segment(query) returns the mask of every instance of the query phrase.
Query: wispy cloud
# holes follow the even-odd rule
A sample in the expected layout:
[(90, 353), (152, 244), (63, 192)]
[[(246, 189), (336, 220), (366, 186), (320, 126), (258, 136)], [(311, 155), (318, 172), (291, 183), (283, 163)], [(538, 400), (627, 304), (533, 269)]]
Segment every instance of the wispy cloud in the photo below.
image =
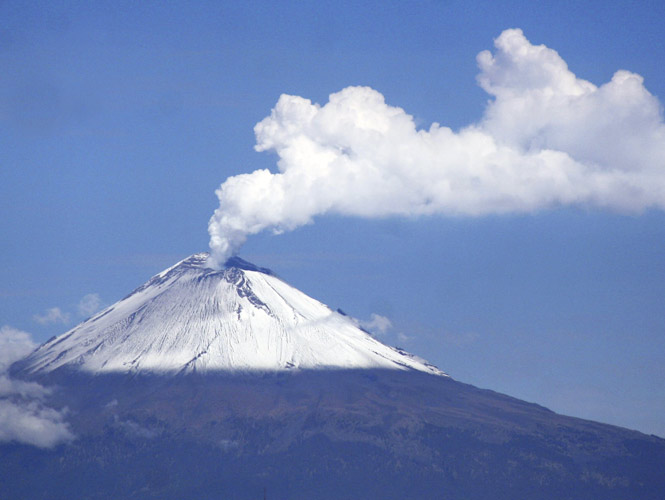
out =
[(491, 97), (482, 119), (458, 131), (434, 122), (428, 129), (417, 129), (413, 118), (400, 108), (387, 105), (382, 94), (368, 87), (350, 87), (332, 95), (323, 107), (299, 96), (282, 95), (270, 115), (255, 126), (257, 150), (277, 153), (279, 173), (261, 170), (228, 178), (216, 192), (221, 204), (209, 222), (212, 263), (221, 263), (242, 245), (248, 236), (267, 229), (280, 233), (311, 222), (315, 216), (328, 213), (362, 217), (429, 215), (481, 216), (486, 214), (525, 213), (565, 205), (593, 206), (634, 213), (652, 207), (665, 209), (665, 129), (659, 101), (644, 88), (642, 76), (620, 69), (611, 80), (599, 87), (574, 75), (557, 52), (542, 45), (531, 45), (520, 29), (505, 30), (495, 41), (495, 52), (483, 51), (477, 57), (479, 68), (478, 83)]
[(21, 401), (17, 402), (0, 399), (0, 441), (14, 441), (42, 448), (49, 448), (66, 441), (70, 441), (74, 437), (64, 420), (63, 414), (53, 409), (44, 406), (38, 401)]
[(6, 372), (9, 367), (13, 362), (26, 356), (38, 346), (32, 339), (30, 334), (7, 325), (0, 327), (0, 373)]
[(27, 382), (10, 378), (7, 372), (12, 363), (22, 358), (31, 352), (36, 346), (29, 334), (7, 325), (0, 328), (0, 442), (13, 441), (48, 448), (75, 438), (65, 420), (65, 412), (47, 407), (44, 400), (50, 393), (50, 389), (33, 382)]
[[(65, 311), (59, 307), (53, 307), (48, 309), (43, 313), (34, 315), (32, 319), (42, 325), (57, 324), (61, 324), (66, 325), (70, 323), (72, 317), (71, 313)], [(76, 307), (76, 315), (80, 318), (85, 318), (89, 317), (100, 309), (102, 305), (102, 301), (98, 293), (89, 293), (82, 297)]]
[(397, 337), (398, 341), (403, 343), (407, 343), (411, 342), (414, 338), (413, 336), (409, 335), (406, 334), (402, 332), (397, 332)]
[(83, 317), (89, 317), (100, 309), (102, 303), (99, 294), (95, 293), (91, 293), (84, 296), (79, 303), (77, 307), (79, 315)]
[(376, 335), (383, 335), (387, 333), (392, 327), (392, 323), (389, 318), (380, 315), (375, 313), (372, 313), (369, 321), (361, 321), (359, 322), (362, 327), (372, 333)]
[(70, 320), (70, 316), (69, 313), (64, 312), (58, 307), (53, 307), (48, 309), (42, 314), (37, 314), (32, 317), (37, 322), (43, 325), (60, 323), (61, 324), (68, 324)]

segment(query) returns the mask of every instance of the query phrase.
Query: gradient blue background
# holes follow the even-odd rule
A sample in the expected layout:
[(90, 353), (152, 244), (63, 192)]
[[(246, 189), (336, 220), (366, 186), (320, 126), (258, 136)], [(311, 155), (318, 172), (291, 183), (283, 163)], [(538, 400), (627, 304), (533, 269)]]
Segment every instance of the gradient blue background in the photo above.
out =
[[(665, 101), (665, 2), (621, 2), (608, 0), (583, 2), (469, 2), (465, 1), (333, 2), (0, 2), (0, 323), (31, 332), (38, 342), (63, 332), (79, 320), (75, 306), (86, 293), (97, 293), (108, 306), (156, 273), (192, 253), (208, 249), (207, 221), (218, 203), (213, 191), (229, 176), (275, 166), (273, 155), (254, 152), (253, 126), (269, 113), (281, 93), (292, 93), (324, 104), (329, 94), (350, 85), (369, 85), (384, 94), (389, 105), (403, 107), (425, 129), (434, 121), (456, 129), (480, 119), (488, 97), (476, 84), (476, 55), (506, 28), (521, 27), (529, 41), (556, 49), (576, 75), (598, 85), (608, 81), (618, 68), (643, 75), (647, 90)], [(325, 216), (312, 225), (281, 236), (262, 234), (250, 239), (240, 255), (260, 265), (270, 267), (290, 283), (335, 308), (365, 320), (374, 312), (390, 318), (394, 326), (382, 339), (425, 357), (459, 380), (537, 402), (560, 412), (665, 435), (665, 215), (658, 211), (632, 216), (580, 209), (564, 209), (523, 216), (365, 220)], [(70, 313), (70, 324), (41, 325), (33, 318), (53, 306)]]

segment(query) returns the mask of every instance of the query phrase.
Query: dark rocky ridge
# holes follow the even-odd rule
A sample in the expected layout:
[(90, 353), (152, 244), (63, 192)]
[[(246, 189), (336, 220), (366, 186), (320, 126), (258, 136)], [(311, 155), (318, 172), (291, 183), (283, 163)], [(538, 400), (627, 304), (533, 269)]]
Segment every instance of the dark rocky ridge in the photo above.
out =
[(0, 446), (0, 498), (262, 498), (264, 487), (270, 499), (316, 498), (321, 499), (364, 498), (499, 499), (660, 499), (665, 488), (665, 440), (616, 427), (555, 414), (546, 408), (434, 375), (390, 370), (339, 370), (239, 376), (215, 374), (168, 377), (150, 376), (53, 374), (50, 381), (59, 385), (49, 401), (53, 407), (69, 407), (69, 418), (78, 440), (50, 451), (12, 444)]

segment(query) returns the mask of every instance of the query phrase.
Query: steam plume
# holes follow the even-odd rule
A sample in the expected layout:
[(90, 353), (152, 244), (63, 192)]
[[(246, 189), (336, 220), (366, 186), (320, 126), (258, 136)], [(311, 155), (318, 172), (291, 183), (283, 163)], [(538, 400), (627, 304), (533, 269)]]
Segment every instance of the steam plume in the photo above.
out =
[(479, 68), (478, 83), (492, 97), (481, 120), (456, 132), (435, 122), (428, 130), (416, 128), (413, 118), (402, 109), (388, 105), (380, 93), (368, 87), (350, 87), (332, 95), (323, 107), (302, 97), (282, 95), (269, 116), (255, 126), (256, 150), (277, 152), (279, 173), (261, 170), (228, 178), (216, 192), (221, 204), (209, 222), (211, 265), (220, 265), (242, 246), (248, 236), (267, 229), (280, 233), (310, 223), (315, 216), (327, 213), (365, 217), (443, 214), (477, 216), (488, 214), (531, 212), (563, 205), (588, 205), (635, 213), (650, 207), (665, 208), (665, 129), (660, 102), (644, 88), (642, 76), (622, 70), (615, 73), (611, 81), (599, 87), (576, 77), (555, 50), (531, 44), (518, 29), (504, 31), (495, 41), (495, 54), (483, 50), (477, 57)]

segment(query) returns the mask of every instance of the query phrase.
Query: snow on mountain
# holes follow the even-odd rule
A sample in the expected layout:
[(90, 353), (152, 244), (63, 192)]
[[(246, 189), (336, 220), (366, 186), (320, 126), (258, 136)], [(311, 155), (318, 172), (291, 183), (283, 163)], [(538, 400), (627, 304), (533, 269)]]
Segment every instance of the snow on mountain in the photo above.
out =
[(377, 368), (420, 371), (446, 375), (435, 367), (408, 353), (382, 344), (360, 328), (351, 318), (338, 313), (287, 284), (266, 269), (259, 268), (239, 258), (231, 258), (223, 269), (218, 271), (206, 267), (207, 253), (193, 255), (155, 276), (128, 296), (67, 332), (44, 343), (20, 364), (20, 371), (26, 374), (46, 373), (62, 368), (71, 368), (90, 373), (187, 373), (213, 371), (277, 371), (293, 369), (342, 369)]

